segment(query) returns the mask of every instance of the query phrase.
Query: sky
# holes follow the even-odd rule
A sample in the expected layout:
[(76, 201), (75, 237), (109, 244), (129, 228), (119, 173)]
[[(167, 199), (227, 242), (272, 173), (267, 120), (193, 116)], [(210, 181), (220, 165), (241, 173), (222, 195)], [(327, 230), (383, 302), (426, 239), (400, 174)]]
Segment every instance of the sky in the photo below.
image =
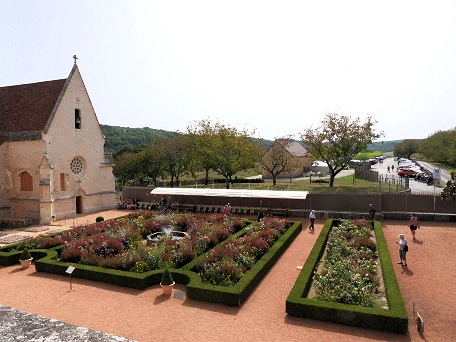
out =
[(291, 135), (298, 139), (305, 129), (318, 128), (327, 113), (336, 113), (365, 121), (368, 115), (376, 121), (375, 130), (384, 134), (381, 140), (423, 139), (440, 130), (456, 128), (456, 1), (438, 1), (261, 1), (130, 1), (106, 0), (50, 1), (0, 0), (0, 86), (5, 86), (67, 78), (74, 63), (72, 56), (76, 54), (78, 66), (100, 123), (113, 126), (150, 128), (184, 132), (190, 124), (206, 119), (251, 132), (253, 136), (268, 139)]

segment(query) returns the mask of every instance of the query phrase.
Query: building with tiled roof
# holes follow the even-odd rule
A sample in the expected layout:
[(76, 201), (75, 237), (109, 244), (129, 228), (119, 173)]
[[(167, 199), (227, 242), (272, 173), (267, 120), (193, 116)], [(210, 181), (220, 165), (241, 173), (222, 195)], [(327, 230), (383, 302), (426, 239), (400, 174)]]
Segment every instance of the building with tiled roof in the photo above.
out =
[(71, 217), (79, 213), (84, 213), (113, 208), (115, 203), (114, 177), (112, 173), (112, 155), (104, 153), (104, 137), (93, 107), (80, 73), (75, 58), (75, 62), (68, 78), (50, 81), (10, 86), (0, 87), (0, 218), (31, 219), (36, 222), (48, 223), (55, 219)]
[(262, 179), (289, 178), (302, 177), (305, 171), (310, 169), (311, 165), (311, 157), (308, 153), (307, 149), (299, 143), (288, 139), (277, 139), (267, 150), (263, 158)]

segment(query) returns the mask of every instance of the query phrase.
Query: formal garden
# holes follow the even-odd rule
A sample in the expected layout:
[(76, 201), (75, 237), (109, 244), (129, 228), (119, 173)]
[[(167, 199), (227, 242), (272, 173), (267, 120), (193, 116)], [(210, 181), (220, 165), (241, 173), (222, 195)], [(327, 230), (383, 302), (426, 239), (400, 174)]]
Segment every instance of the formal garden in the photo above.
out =
[[(63, 274), (69, 265), (76, 267), (73, 276), (141, 289), (160, 283), (161, 275), (165, 269), (170, 270), (176, 282), (187, 284), (187, 295), (191, 298), (234, 305), (238, 305), (245, 300), (254, 288), (302, 228), (300, 222), (286, 222), (284, 218), (268, 217), (260, 222), (255, 222), (217, 214), (197, 217), (191, 214), (179, 214), (163, 215), (153, 212), (138, 212), (125, 217), (95, 223), (77, 227), (69, 231), (51, 236), (43, 235), (0, 249), (0, 264), (7, 265), (18, 263), (21, 252), (24, 248), (29, 249), (35, 261), (36, 270), (50, 273)], [(176, 238), (169, 232), (184, 232), (181, 238)]]

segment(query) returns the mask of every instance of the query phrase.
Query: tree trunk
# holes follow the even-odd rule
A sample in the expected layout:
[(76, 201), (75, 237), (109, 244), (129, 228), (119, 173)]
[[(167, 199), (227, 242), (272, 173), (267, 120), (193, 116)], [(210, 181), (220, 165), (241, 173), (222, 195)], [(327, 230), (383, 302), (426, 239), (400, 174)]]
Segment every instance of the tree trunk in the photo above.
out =
[(208, 183), (209, 169), (206, 169), (205, 172), (205, 184), (207, 187)]
[(276, 176), (273, 176), (273, 184), (275, 187), (276, 183)]
[(329, 186), (332, 187), (333, 187), (334, 183), (335, 176), (332, 172), (332, 174), (330, 174), (330, 181)]

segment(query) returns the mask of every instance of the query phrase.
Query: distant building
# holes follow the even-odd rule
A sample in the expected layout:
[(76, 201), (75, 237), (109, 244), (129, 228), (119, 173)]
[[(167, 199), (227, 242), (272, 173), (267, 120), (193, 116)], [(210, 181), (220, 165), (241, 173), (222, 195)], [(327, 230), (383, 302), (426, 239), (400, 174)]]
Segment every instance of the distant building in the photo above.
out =
[(39, 223), (48, 223), (55, 219), (70, 217), (78, 214), (113, 208), (115, 204), (115, 183), (112, 171), (112, 155), (104, 153), (104, 137), (91, 102), (74, 57), (75, 62), (68, 78), (50, 81), (4, 87), (0, 87), (0, 218), (27, 218)]
[[(276, 178), (294, 178), (303, 176), (304, 172), (310, 169), (311, 163), (311, 157), (303, 146), (297, 142), (285, 140), (275, 140), (273, 144), (268, 149), (262, 159), (267, 162), (270, 167), (274, 162), (282, 165), (286, 165), (286, 170), (280, 173)], [(273, 178), (270, 172), (264, 169), (262, 171), (262, 179), (268, 179)]]

